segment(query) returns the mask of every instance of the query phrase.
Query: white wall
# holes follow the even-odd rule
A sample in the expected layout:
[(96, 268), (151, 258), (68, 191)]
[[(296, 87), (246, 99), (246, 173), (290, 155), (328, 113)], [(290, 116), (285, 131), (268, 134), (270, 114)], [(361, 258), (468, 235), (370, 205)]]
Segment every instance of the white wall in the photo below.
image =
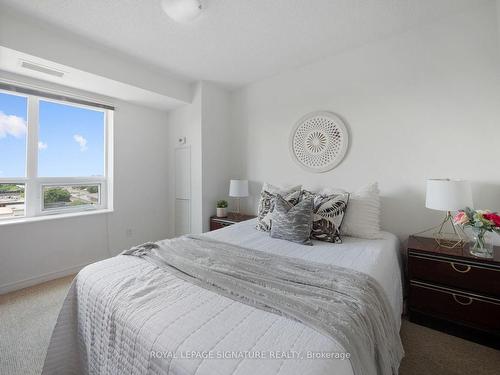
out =
[[(231, 162), (229, 110), (229, 93), (224, 89), (212, 83), (203, 81), (197, 84), (194, 89), (194, 98), (192, 103), (169, 112), (168, 121), (170, 132), (169, 136), (171, 149), (169, 170), (171, 175), (174, 176), (175, 167), (173, 163), (173, 154), (179, 137), (186, 137), (187, 144), (191, 149), (191, 232), (200, 233), (209, 230), (209, 217), (214, 214), (216, 201), (220, 199), (227, 199), (231, 174), (230, 166)], [(171, 192), (171, 206), (174, 201), (174, 183), (173, 178), (170, 182)], [(171, 233), (174, 233), (174, 228), (170, 227)]]
[(500, 0), (496, 0), (496, 4), (497, 18), (497, 30), (499, 38), (498, 40), (500, 46)]
[[(166, 167), (168, 158), (168, 131), (166, 113), (122, 102), (115, 102), (114, 129), (115, 137), (114, 180), (114, 212), (112, 213), (18, 224), (0, 225), (0, 293), (23, 287), (78, 271), (81, 266), (115, 255), (122, 250), (146, 241), (163, 239), (169, 236), (170, 213), (168, 183), (169, 175)], [(126, 235), (127, 228), (132, 230), (131, 236)]]
[[(340, 54), (237, 90), (232, 97), (232, 112), (233, 138), (238, 140), (233, 149), (233, 171), (241, 171), (252, 182), (250, 206), (254, 211), (262, 182), (283, 183), (302, 183), (308, 187), (331, 186), (355, 189), (373, 181), (379, 181), (383, 199), (382, 227), (404, 237), (436, 224), (441, 214), (424, 208), (425, 180), (432, 177), (456, 177), (473, 181), (476, 207), (500, 210), (500, 174), (498, 166), (498, 150), (500, 143), (500, 110), (499, 49), (495, 3), (491, 2), (479, 10), (440, 20), (439, 24), (430, 25)], [(299, 168), (290, 157), (288, 146), (289, 134), (296, 121), (303, 115), (314, 110), (334, 111), (344, 118), (350, 128), (351, 144), (345, 159), (335, 170), (322, 174), (310, 174)]]
[(231, 162), (231, 144), (229, 114), (229, 93), (225, 90), (211, 83), (203, 82), (202, 120), (202, 132), (203, 174), (202, 178), (203, 182), (203, 231), (209, 231), (209, 222), (210, 216), (214, 215), (217, 200), (224, 199), (228, 200), (229, 181), (232, 177), (230, 168)]
[[(170, 176), (166, 167), (169, 158), (168, 147), (169, 139), (167, 121), (167, 113), (120, 102), (116, 104), (114, 127), (115, 148), (114, 171), (114, 213), (109, 215), (109, 237), (111, 254), (116, 255), (119, 251), (129, 248), (133, 245), (145, 242), (163, 239), (169, 236), (169, 226), (171, 219), (171, 210), (169, 199), (169, 182)], [(126, 229), (132, 229), (132, 234), (129, 238), (126, 234)]]

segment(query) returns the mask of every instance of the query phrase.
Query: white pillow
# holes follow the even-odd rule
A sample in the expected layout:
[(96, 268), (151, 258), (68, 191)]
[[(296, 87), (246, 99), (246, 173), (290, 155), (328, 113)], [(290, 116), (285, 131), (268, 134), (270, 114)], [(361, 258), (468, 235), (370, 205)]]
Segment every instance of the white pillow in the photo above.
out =
[(282, 195), (290, 191), (294, 191), (301, 190), (302, 186), (303, 185), (289, 186), (276, 186), (266, 182), (263, 185), (261, 192), (262, 191), (266, 191), (270, 193), (275, 195), (278, 194)]
[(340, 230), (341, 235), (370, 239), (379, 239), (383, 237), (380, 231), (380, 219), (381, 207), (379, 191), (377, 183), (373, 183), (351, 194), (349, 200), (347, 208)]

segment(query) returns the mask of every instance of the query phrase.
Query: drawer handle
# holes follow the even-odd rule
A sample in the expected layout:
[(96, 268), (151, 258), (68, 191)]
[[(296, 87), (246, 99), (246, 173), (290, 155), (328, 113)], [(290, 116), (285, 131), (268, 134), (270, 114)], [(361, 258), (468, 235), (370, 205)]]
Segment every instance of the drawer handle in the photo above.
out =
[(470, 271), (471, 270), (471, 266), (467, 265), (466, 264), (465, 269), (459, 270), (461, 269), (458, 269), (456, 265), (454, 264), (456, 263), (451, 263), (451, 267), (457, 272), (462, 273), (466, 273)]
[(469, 297), (461, 296), (460, 297), (468, 299), (468, 301), (466, 302), (461, 302), (455, 294), (452, 294), (453, 298), (454, 298), (455, 302), (459, 303), (461, 305), (468, 306), (466, 305), (471, 305), (473, 301), (473, 299)]

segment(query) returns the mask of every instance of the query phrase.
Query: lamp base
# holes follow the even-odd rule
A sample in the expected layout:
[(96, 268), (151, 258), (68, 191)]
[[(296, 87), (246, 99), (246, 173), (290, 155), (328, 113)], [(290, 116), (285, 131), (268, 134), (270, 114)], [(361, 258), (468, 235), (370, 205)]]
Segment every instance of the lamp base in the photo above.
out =
[(462, 228), (454, 225), (451, 213), (449, 210), (441, 223), (434, 227), (418, 233), (419, 234), (432, 231), (433, 237), (439, 246), (451, 249), (456, 248), (463, 248), (467, 242), (467, 237), (465, 233)]
[(237, 204), (236, 213), (238, 215), (240, 215), (240, 199), (238, 196), (236, 199)]
[(452, 239), (442, 237), (442, 234), (438, 233), (435, 233), (434, 237), (439, 246), (451, 249), (456, 248), (462, 248), (465, 246), (466, 242), (465, 240), (461, 239), (452, 240)]

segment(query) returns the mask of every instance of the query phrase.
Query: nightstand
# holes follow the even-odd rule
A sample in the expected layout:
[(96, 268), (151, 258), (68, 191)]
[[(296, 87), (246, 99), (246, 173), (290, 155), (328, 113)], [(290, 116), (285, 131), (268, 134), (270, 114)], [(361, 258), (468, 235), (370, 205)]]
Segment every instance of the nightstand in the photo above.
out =
[(463, 248), (450, 249), (439, 246), (433, 238), (410, 236), (408, 243), (407, 269), (409, 293), (408, 310), (411, 321), (424, 324), (456, 335), (496, 347), (500, 346), (500, 247), (494, 247), (494, 259), (487, 259), (475, 257), (469, 253), (468, 244)]
[(210, 219), (210, 231), (211, 231), (223, 228), (227, 226), (232, 225), (237, 223), (255, 218), (257, 216), (251, 215), (231, 213), (228, 213), (228, 217), (220, 218), (216, 216), (212, 216)]

